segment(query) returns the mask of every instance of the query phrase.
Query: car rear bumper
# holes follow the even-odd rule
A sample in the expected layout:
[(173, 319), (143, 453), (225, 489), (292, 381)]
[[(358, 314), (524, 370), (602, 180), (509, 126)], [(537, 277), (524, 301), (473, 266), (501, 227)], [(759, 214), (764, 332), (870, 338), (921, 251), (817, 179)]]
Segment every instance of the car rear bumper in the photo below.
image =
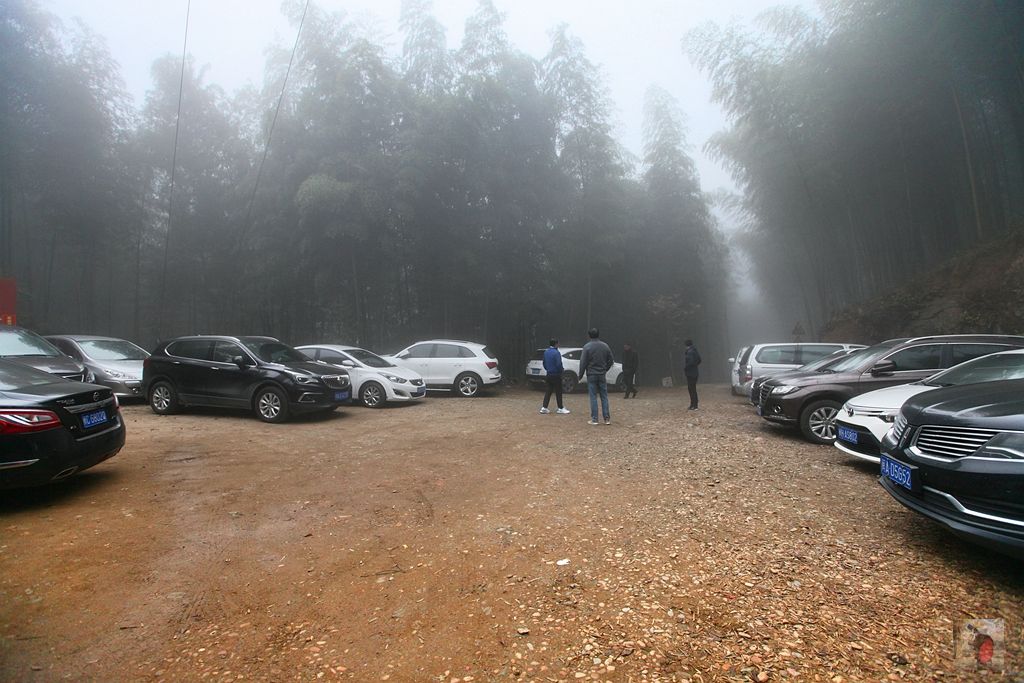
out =
[(117, 454), (125, 444), (125, 426), (119, 413), (116, 418), (116, 423), (106, 430), (77, 440), (65, 429), (54, 429), (32, 434), (18, 434), (0, 438), (0, 489), (18, 488), (42, 485), (65, 478), (89, 468)]

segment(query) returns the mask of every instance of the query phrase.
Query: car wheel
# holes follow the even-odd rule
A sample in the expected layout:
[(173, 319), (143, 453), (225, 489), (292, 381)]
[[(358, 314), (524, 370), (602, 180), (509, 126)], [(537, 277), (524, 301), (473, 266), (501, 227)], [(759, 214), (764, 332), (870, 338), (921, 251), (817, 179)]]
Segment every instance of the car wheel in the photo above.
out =
[(177, 394), (172, 384), (166, 381), (158, 381), (150, 388), (149, 403), (153, 412), (159, 415), (167, 415), (176, 413), (179, 410), (180, 406)]
[(841, 406), (837, 401), (823, 400), (812, 403), (805, 407), (801, 415), (800, 424), (801, 430), (806, 438), (813, 443), (824, 444), (830, 444), (834, 442), (836, 434), (835, 419)]
[(564, 394), (570, 394), (574, 392), (578, 381), (575, 373), (571, 372), (564, 372), (562, 376), (562, 390)]
[(385, 388), (381, 384), (371, 381), (365, 383), (360, 390), (360, 399), (364, 406), (371, 408), (383, 408), (386, 402), (387, 397)]
[(278, 423), (286, 421), (289, 415), (287, 396), (278, 388), (270, 386), (261, 388), (257, 393), (254, 400), (254, 407), (257, 417), (266, 423)]
[(474, 373), (466, 372), (457, 376), (453, 388), (456, 394), (465, 397), (475, 397), (480, 393), (482, 382), (479, 376)]

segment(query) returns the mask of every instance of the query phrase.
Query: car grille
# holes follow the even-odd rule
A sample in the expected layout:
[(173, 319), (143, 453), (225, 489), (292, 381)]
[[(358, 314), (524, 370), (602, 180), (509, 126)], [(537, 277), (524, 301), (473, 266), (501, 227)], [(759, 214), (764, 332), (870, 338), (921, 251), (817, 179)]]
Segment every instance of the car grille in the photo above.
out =
[(771, 387), (766, 384), (762, 384), (759, 391), (759, 397), (758, 402), (761, 404), (765, 404), (771, 392)]
[(412, 386), (422, 386), (424, 382), (420, 379), (411, 379), (409, 381)]
[(919, 430), (914, 444), (922, 454), (944, 457), (962, 457), (972, 454), (999, 432), (995, 430), (960, 427), (936, 426), (924, 426)]
[(901, 414), (896, 417), (892, 429), (893, 437), (897, 445), (901, 443), (908, 427), (908, 420)]
[(349, 378), (344, 375), (333, 375), (331, 376), (322, 376), (322, 380), (327, 387), (333, 389), (347, 389), (350, 385)]

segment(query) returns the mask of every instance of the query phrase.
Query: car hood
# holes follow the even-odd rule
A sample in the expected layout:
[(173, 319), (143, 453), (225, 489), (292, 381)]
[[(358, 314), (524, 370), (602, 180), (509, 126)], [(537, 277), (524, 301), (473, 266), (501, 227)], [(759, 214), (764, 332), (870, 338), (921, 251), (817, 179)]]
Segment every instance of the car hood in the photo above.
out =
[(298, 372), (305, 372), (315, 376), (332, 375), (348, 375), (347, 371), (341, 367), (312, 361), (295, 361), (282, 364), (270, 364), (271, 366)]
[(793, 371), (783, 374), (778, 374), (773, 376), (764, 383), (765, 385), (776, 386), (783, 384), (791, 386), (805, 387), (825, 384), (842, 383), (846, 384), (856, 382), (860, 377), (860, 373), (831, 373), (814, 371), (808, 372)]
[(416, 371), (396, 364), (394, 367), (386, 368), (370, 368), (366, 367), (360, 368), (366, 372), (371, 372), (377, 374), (387, 374), (396, 376), (408, 380), (419, 380), (423, 377)]
[(22, 365), (53, 374), (62, 375), (76, 374), (84, 372), (84, 367), (76, 361), (68, 357), (58, 356), (12, 356), (3, 358), (6, 360), (22, 364)]
[(110, 370), (138, 377), (142, 376), (144, 360), (123, 360), (117, 361), (111, 360), (109, 361), (91, 361), (87, 364), (94, 370)]
[(911, 424), (924, 424), (949, 425), (1024, 431), (1024, 380), (1006, 380), (935, 389), (918, 395), (908, 400), (902, 411)]
[(936, 387), (913, 383), (875, 390), (852, 398), (847, 402), (851, 407), (863, 409), (890, 410), (897, 410), (910, 398), (918, 394), (937, 389)]

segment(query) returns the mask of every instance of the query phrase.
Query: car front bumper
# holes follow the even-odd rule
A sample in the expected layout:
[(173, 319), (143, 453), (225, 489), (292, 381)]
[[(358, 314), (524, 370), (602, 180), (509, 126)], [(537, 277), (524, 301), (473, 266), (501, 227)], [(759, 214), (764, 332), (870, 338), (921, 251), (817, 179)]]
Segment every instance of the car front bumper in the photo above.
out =
[[(834, 443), (835, 447), (849, 455), (875, 463), (879, 462), (881, 449), (880, 438), (865, 422), (871, 420), (888, 427), (886, 423), (876, 418), (859, 418), (855, 416), (851, 418), (845, 415), (842, 419), (836, 419), (836, 431), (837, 437)], [(842, 427), (855, 433), (855, 442), (840, 436)]]
[(128, 398), (145, 398), (141, 380), (118, 380), (101, 378), (97, 378), (96, 383), (110, 388), (119, 399)]
[(66, 428), (58, 428), (30, 434), (17, 434), (0, 437), (0, 489), (18, 488), (42, 485), (65, 478), (89, 468), (117, 454), (125, 444), (125, 429), (123, 420), (118, 412), (113, 426), (101, 432), (77, 439)]

